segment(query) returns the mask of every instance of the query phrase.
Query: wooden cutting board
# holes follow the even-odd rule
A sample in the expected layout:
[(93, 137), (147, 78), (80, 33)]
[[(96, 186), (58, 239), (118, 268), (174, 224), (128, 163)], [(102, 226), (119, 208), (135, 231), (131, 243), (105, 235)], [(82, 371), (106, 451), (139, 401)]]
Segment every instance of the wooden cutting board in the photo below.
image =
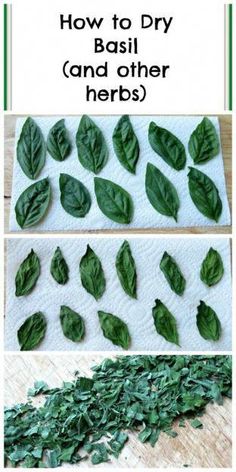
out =
[[(113, 459), (107, 463), (95, 467), (124, 467), (128, 468), (135, 467), (181, 467), (185, 466), (196, 467), (221, 467), (228, 468), (232, 466), (231, 461), (232, 448), (231, 439), (231, 400), (225, 399), (223, 406), (214, 404), (208, 405), (206, 412), (201, 419), (204, 426), (201, 430), (192, 428), (187, 422), (185, 428), (178, 427), (178, 421), (174, 429), (178, 434), (177, 438), (172, 438), (162, 433), (159, 440), (154, 448), (147, 444), (140, 443), (135, 434), (130, 434), (130, 438), (118, 459)], [(101, 362), (105, 356), (88, 354), (84, 355), (73, 354), (47, 355), (26, 353), (22, 355), (10, 354), (5, 355), (5, 405), (9, 406), (19, 402), (25, 402), (28, 388), (33, 386), (34, 380), (45, 380), (51, 387), (60, 386), (64, 380), (72, 380), (74, 371), (79, 370), (81, 375), (92, 376), (91, 366)], [(91, 466), (90, 461), (80, 462), (79, 468)]]

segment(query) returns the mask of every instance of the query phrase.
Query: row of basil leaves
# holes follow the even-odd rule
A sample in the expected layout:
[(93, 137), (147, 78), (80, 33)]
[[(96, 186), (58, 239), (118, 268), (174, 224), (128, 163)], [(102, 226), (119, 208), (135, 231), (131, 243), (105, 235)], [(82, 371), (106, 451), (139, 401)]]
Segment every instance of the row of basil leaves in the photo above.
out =
[[(17, 145), (17, 158), (22, 169), (29, 178), (35, 179), (45, 164), (46, 148), (55, 160), (62, 161), (70, 154), (71, 146), (68, 133), (63, 119), (58, 121), (51, 129), (49, 133), (46, 146), (40, 129), (33, 119), (29, 117), (24, 124)], [(81, 119), (76, 138), (79, 160), (85, 168), (97, 174), (102, 170), (108, 160), (108, 150), (102, 133), (98, 126), (85, 114)], [(94, 187), (98, 205), (105, 216), (118, 223), (129, 224), (132, 220), (134, 211), (132, 197), (124, 188), (109, 180), (95, 177), (94, 182)], [(49, 179), (43, 179), (28, 187), (18, 198), (15, 208), (17, 222), (21, 228), (27, 228), (35, 225), (40, 222), (47, 212), (51, 197), (51, 191)], [(152, 205), (160, 214), (177, 219), (180, 203), (177, 191), (172, 183), (160, 170), (150, 163), (147, 163), (145, 185), (147, 197)], [(217, 222), (222, 212), (222, 204), (218, 190), (213, 181), (205, 173), (190, 167), (188, 185), (191, 198), (194, 204), (203, 215)], [(151, 122), (149, 128), (149, 141), (153, 150), (165, 160), (174, 170), (180, 170), (184, 168), (186, 163), (186, 153), (183, 145), (177, 137), (167, 130)], [(115, 152), (119, 160), (128, 171), (134, 174), (139, 155), (139, 144), (128, 115), (123, 115), (118, 122), (113, 133), (113, 143)], [(61, 196), (61, 203), (66, 212), (77, 218), (85, 217), (91, 206), (91, 197), (89, 191), (82, 182), (67, 174), (61, 174), (59, 181)], [(219, 141), (215, 128), (209, 119), (205, 117), (191, 135), (189, 142), (189, 151), (196, 165), (205, 163), (219, 153), (220, 146)]]

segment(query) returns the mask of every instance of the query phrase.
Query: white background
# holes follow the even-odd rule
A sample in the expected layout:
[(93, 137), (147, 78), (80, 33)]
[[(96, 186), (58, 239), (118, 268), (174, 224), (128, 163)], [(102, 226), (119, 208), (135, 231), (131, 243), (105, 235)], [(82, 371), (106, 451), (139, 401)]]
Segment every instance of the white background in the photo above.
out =
[[(145, 2), (121, 0), (114, 2), (107, 0), (68, 1), (63, 0), (52, 1), (12, 0), (13, 7), (12, 20), (12, 60), (13, 66), (12, 111), (16, 113), (42, 114), (115, 113), (158, 114), (179, 113), (202, 114), (219, 113), (224, 107), (224, 0), (199, 0), (195, 2), (187, 0), (174, 1), (163, 1), (149, 0)], [(147, 98), (143, 103), (135, 102), (85, 102), (85, 85), (88, 81), (93, 88), (116, 88), (120, 83), (127, 87), (134, 88), (141, 83), (145, 83), (147, 87)], [(147, 64), (170, 64), (171, 68), (166, 78), (134, 79), (118, 79), (114, 71), (117, 65), (128, 64), (133, 60), (139, 60)], [(62, 65), (66, 59), (78, 64), (101, 63), (108, 59), (110, 68), (110, 78), (91, 79), (64, 78), (62, 74)], [(123, 54), (93, 54), (93, 40), (95, 36), (110, 40), (123, 40), (134, 36), (139, 38), (139, 55)], [(103, 26), (98, 30), (60, 30), (59, 13), (67, 14), (72, 13), (73, 17), (104, 17)], [(149, 14), (155, 17), (174, 16), (167, 34), (153, 29), (140, 29), (140, 14)], [(129, 17), (133, 20), (133, 27), (129, 30), (113, 30), (111, 18), (115, 12), (118, 16)]]

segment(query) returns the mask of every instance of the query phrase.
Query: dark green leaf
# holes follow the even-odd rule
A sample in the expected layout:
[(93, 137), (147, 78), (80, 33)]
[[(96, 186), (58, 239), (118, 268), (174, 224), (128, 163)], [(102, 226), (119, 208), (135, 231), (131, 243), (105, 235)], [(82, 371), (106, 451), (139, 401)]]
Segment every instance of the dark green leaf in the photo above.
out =
[(189, 152), (195, 164), (202, 164), (207, 162), (217, 155), (220, 150), (220, 145), (218, 136), (214, 126), (212, 122), (205, 116), (202, 121), (198, 124), (196, 128), (191, 135), (188, 145)]
[(95, 192), (97, 200), (98, 205), (101, 211), (109, 218), (114, 221), (118, 223), (124, 224), (128, 224), (131, 222), (133, 215), (133, 204), (132, 199), (129, 193), (124, 189), (118, 185), (111, 181), (105, 179), (99, 178), (94, 179), (95, 188)]
[(66, 284), (69, 279), (69, 269), (65, 259), (64, 258), (60, 248), (58, 246), (54, 253), (53, 257), (51, 261), (50, 271), (52, 276), (57, 283), (62, 285)]
[(61, 194), (60, 199), (62, 206), (66, 212), (75, 217), (78, 218), (84, 217), (89, 211), (91, 206), (91, 198), (89, 192), (82, 182), (67, 174), (60, 174), (59, 185)]
[(16, 219), (19, 226), (23, 229), (33, 226), (40, 222), (45, 215), (49, 206), (50, 201), (51, 197), (51, 190), (49, 181), (48, 177), (35, 183), (30, 186), (25, 190), (23, 192), (18, 199), (15, 208)]
[(124, 349), (128, 349), (130, 344), (131, 340), (129, 332), (128, 327), (125, 322), (118, 317), (112, 314), (101, 311), (98, 311), (99, 320), (104, 336), (108, 339), (114, 344), (120, 346)]
[(62, 329), (65, 336), (69, 339), (74, 342), (78, 342), (82, 340), (84, 336), (85, 332), (85, 327), (84, 322), (81, 316), (67, 306), (63, 305), (60, 310), (60, 320)]
[(214, 220), (218, 223), (222, 210), (222, 203), (219, 194), (218, 190), (215, 185), (213, 181), (205, 174), (198, 170), (190, 167), (190, 170), (188, 174), (189, 182), (188, 181), (190, 195), (193, 202), (200, 212), (205, 216), (210, 219)]
[(185, 289), (186, 283), (185, 279), (179, 267), (174, 259), (166, 252), (164, 252), (160, 264), (160, 268), (164, 275), (170, 287), (175, 293), (179, 295), (183, 295)]
[(87, 249), (85, 255), (81, 258), (80, 265), (80, 271), (81, 281), (83, 286), (87, 291), (89, 293), (97, 300), (102, 297), (105, 290), (106, 284), (105, 277), (101, 262), (98, 257), (88, 244)]
[(71, 150), (71, 146), (69, 136), (67, 130), (65, 126), (65, 120), (61, 119), (53, 126), (49, 132), (47, 140), (47, 149), (50, 154), (55, 160), (59, 161), (63, 161), (69, 155)]
[(119, 250), (116, 257), (116, 268), (119, 279), (123, 289), (129, 296), (133, 298), (137, 298), (136, 290), (137, 278), (135, 262), (133, 258), (130, 246), (128, 241), (124, 241)]
[(178, 195), (176, 190), (172, 183), (165, 177), (160, 170), (150, 163), (148, 163), (146, 171), (146, 179), (145, 184), (147, 197), (154, 208), (161, 214), (167, 216), (173, 217), (177, 222), (177, 215), (179, 208), (180, 204)]
[(154, 323), (157, 333), (164, 337), (167, 341), (175, 344), (179, 346), (179, 338), (176, 321), (174, 317), (163, 303), (158, 299), (155, 300), (155, 305), (152, 310), (153, 320), (154, 318)]
[(115, 153), (123, 167), (133, 174), (135, 174), (136, 165), (139, 157), (139, 144), (128, 115), (123, 115), (119, 120), (115, 128), (112, 136), (114, 149)]
[(46, 327), (47, 325), (45, 317), (42, 312), (38, 312), (28, 317), (18, 330), (17, 334), (18, 338), (19, 346), (20, 344), (21, 351), (26, 351), (31, 350), (38, 346), (44, 338), (46, 331)]
[(200, 301), (200, 304), (197, 309), (197, 326), (200, 334), (204, 339), (216, 341), (220, 339), (221, 333), (221, 324), (219, 318), (215, 312), (210, 306), (206, 305), (204, 301)]
[(202, 263), (200, 273), (200, 277), (203, 282), (210, 287), (216, 284), (222, 279), (224, 272), (224, 268), (222, 259), (219, 253), (211, 247)]
[(21, 134), (17, 144), (17, 159), (22, 169), (26, 176), (33, 180), (37, 178), (40, 172), (44, 166), (46, 157), (46, 147), (43, 136), (40, 129), (36, 123), (32, 118), (28, 117), (25, 122), (22, 128)]
[(106, 163), (108, 158), (108, 151), (106, 143), (103, 135), (101, 131), (98, 127), (87, 115), (83, 115), (80, 121), (79, 127), (76, 136), (76, 142), (78, 154), (78, 157), (83, 167), (97, 174), (102, 170)]
[[(34, 397), (42, 393), (47, 391), (49, 388), (47, 384), (43, 381), (35, 381), (34, 383), (34, 387), (29, 389), (27, 394), (28, 394), (29, 398), (30, 396)], [(32, 435), (32, 431), (31, 429), (31, 433)], [(36, 429), (38, 429), (37, 426)], [(40, 456), (41, 458), (41, 455)]]
[(27, 295), (32, 291), (36, 284), (40, 274), (40, 262), (38, 257), (32, 248), (31, 251), (21, 264), (17, 272), (15, 279), (15, 285), (16, 289), (14, 295), (19, 296)]
[(184, 146), (180, 140), (168, 130), (158, 126), (152, 121), (149, 126), (148, 136), (150, 145), (155, 152), (162, 157), (165, 162), (169, 165), (176, 170), (181, 170), (185, 167), (186, 163), (186, 154)]
[(196, 418), (197, 419), (192, 420), (191, 422), (191, 426), (194, 428), (202, 428), (202, 426), (203, 426), (201, 421)]

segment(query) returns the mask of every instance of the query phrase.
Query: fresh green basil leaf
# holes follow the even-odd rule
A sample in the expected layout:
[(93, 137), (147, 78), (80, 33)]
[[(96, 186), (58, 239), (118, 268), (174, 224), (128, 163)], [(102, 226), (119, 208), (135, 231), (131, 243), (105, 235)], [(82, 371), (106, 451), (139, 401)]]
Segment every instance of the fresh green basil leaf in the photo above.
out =
[(88, 244), (87, 249), (85, 255), (81, 258), (80, 265), (80, 271), (81, 281), (83, 286), (89, 294), (90, 293), (97, 300), (101, 298), (105, 290), (106, 284), (105, 277), (101, 262), (98, 257)]
[(51, 261), (50, 272), (55, 281), (59, 284), (63, 285), (67, 283), (69, 279), (69, 269), (65, 259), (61, 251), (60, 247), (57, 247)]
[(200, 334), (204, 339), (216, 341), (220, 339), (221, 333), (221, 324), (219, 318), (215, 312), (210, 306), (206, 305), (204, 301), (200, 301), (200, 305), (197, 308), (197, 326)]
[(186, 285), (186, 281), (179, 267), (174, 259), (166, 252), (164, 252), (163, 256), (160, 263), (160, 268), (164, 275), (171, 289), (178, 295), (183, 295), (185, 288)]
[(114, 130), (112, 138), (113, 140), (113, 145), (115, 153), (123, 167), (131, 173), (135, 174), (136, 165), (139, 157), (139, 144), (128, 115), (123, 115), (119, 120)]
[(160, 170), (150, 163), (148, 163), (146, 170), (146, 178), (145, 182), (146, 192), (148, 198), (152, 206), (161, 214), (167, 216), (173, 217), (177, 223), (177, 215), (179, 208), (180, 204), (178, 195), (176, 190), (174, 186), (164, 175)]
[(60, 310), (60, 321), (63, 333), (67, 338), (74, 342), (78, 342), (82, 340), (84, 336), (85, 332), (85, 327), (84, 322), (81, 316), (77, 313), (67, 306), (63, 305)]
[(149, 126), (148, 135), (149, 142), (152, 148), (157, 154), (161, 156), (166, 163), (177, 171), (181, 170), (185, 167), (186, 163), (186, 154), (184, 146), (180, 140), (176, 136), (166, 129), (158, 126), (152, 121)]
[(133, 258), (130, 246), (128, 241), (124, 241), (119, 250), (116, 257), (116, 268), (117, 274), (123, 289), (129, 296), (133, 298), (137, 298), (136, 289), (137, 282), (137, 278), (135, 262)]
[(89, 211), (91, 206), (91, 198), (89, 192), (82, 182), (67, 174), (60, 174), (59, 182), (60, 190), (61, 194), (60, 199), (62, 206), (66, 212), (73, 216), (73, 217), (80, 218), (84, 217)]
[(47, 149), (50, 154), (55, 160), (59, 161), (63, 161), (70, 154), (71, 150), (71, 145), (69, 137), (68, 132), (65, 126), (65, 120), (61, 119), (50, 129), (47, 140)]
[(15, 279), (15, 289), (16, 287), (15, 293), (16, 297), (28, 295), (32, 291), (36, 284), (40, 274), (40, 262), (38, 257), (32, 248), (31, 251), (21, 264), (17, 272)]
[(176, 320), (164, 304), (158, 299), (155, 300), (155, 305), (152, 310), (152, 314), (154, 321), (154, 323), (157, 333), (164, 337), (167, 341), (175, 344), (179, 346), (179, 337), (178, 333)]
[(215, 128), (212, 122), (205, 116), (202, 121), (198, 124), (196, 128), (191, 135), (188, 145), (189, 152), (195, 164), (203, 164), (207, 162), (220, 153), (220, 144), (218, 136)]
[(24, 190), (18, 199), (16, 203), (15, 208), (16, 219), (19, 226), (23, 229), (33, 226), (40, 222), (45, 215), (50, 203), (51, 193), (50, 183), (48, 178), (46, 178), (36, 182)]
[(26, 176), (33, 180), (37, 178), (40, 172), (44, 166), (46, 158), (46, 147), (43, 136), (40, 129), (36, 123), (32, 118), (28, 117), (25, 122), (22, 128), (21, 134), (17, 144), (17, 159), (22, 169)]
[(104, 179), (95, 177), (94, 181), (95, 187), (95, 192), (97, 200), (98, 205), (101, 211), (110, 219), (118, 223), (127, 224), (131, 222), (133, 215), (133, 204), (132, 199), (129, 193), (124, 189), (118, 185), (111, 181)]
[(97, 174), (102, 170), (107, 162), (108, 158), (108, 149), (103, 135), (101, 131), (98, 127), (87, 115), (83, 115), (80, 121), (79, 127), (76, 136), (76, 142), (79, 160), (83, 167)]
[(124, 349), (128, 349), (130, 344), (131, 340), (127, 324), (118, 317), (112, 314), (101, 311), (98, 311), (99, 320), (101, 328), (103, 332), (104, 337), (110, 340), (115, 345), (121, 346)]
[(219, 253), (211, 247), (202, 263), (200, 273), (200, 277), (203, 282), (210, 287), (216, 284), (222, 279), (224, 272), (224, 268), (222, 259)]
[(188, 183), (190, 195), (193, 202), (198, 209), (202, 214), (208, 218), (218, 222), (222, 211), (222, 202), (220, 198), (218, 190), (213, 181), (205, 174), (195, 168), (189, 167), (189, 171), (188, 175), (189, 181)]
[(21, 351), (26, 351), (31, 350), (38, 346), (44, 338), (45, 336), (47, 324), (45, 317), (42, 312), (37, 312), (27, 318), (18, 330), (17, 334), (18, 338), (19, 346), (20, 344)]

